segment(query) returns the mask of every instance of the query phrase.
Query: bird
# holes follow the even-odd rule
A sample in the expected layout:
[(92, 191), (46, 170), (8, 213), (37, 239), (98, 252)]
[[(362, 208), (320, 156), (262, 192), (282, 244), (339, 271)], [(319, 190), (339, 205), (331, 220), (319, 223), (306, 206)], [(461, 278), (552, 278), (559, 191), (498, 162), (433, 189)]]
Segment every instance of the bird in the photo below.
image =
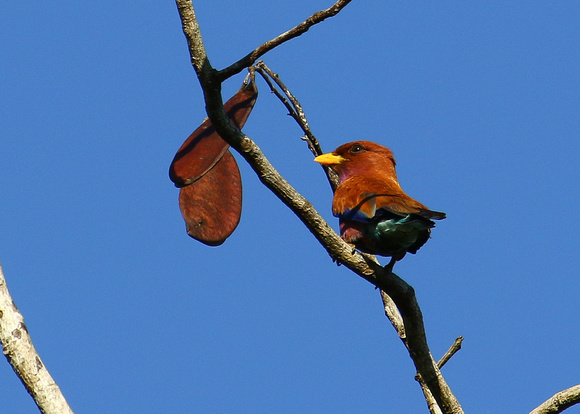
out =
[(358, 250), (366, 253), (392, 258), (385, 268), (392, 271), (394, 264), (405, 256), (407, 252), (414, 254), (426, 243), (435, 224), (432, 220), (446, 219), (446, 213), (430, 210), (424, 205), (410, 197), (402, 189), (396, 175), (396, 163), (392, 150), (374, 142), (361, 140), (343, 144), (331, 153), (316, 156), (315, 161), (334, 170), (339, 178), (339, 184), (334, 193), (332, 204), (333, 215), (339, 218), (339, 223), (341, 238)]

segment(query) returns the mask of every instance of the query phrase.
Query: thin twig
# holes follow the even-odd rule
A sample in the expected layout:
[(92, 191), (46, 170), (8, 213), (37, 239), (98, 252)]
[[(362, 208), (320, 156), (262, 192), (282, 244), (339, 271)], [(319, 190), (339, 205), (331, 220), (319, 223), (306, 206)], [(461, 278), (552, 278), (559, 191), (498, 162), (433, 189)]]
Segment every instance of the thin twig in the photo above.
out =
[[(276, 75), (262, 60), (254, 66), (267, 83), (271, 90), (280, 100), (288, 110), (289, 114), (297, 123), (305, 134), (302, 139), (307, 142), (308, 147), (312, 154), (316, 156), (321, 155), (323, 152), (317, 139), (314, 135), (309, 125), (302, 107), (298, 100), (290, 91), (280, 79), (277, 73)], [(326, 166), (322, 166), (326, 174), (333, 191), (335, 190), (339, 183), (338, 175), (330, 168)], [(280, 88), (281, 92), (274, 86), (273, 82)]]
[(221, 82), (240, 72), (245, 68), (254, 64), (254, 62), (266, 53), (285, 42), (301, 35), (307, 31), (313, 26), (321, 22), (330, 17), (337, 15), (352, 0), (340, 0), (327, 9), (316, 12), (307, 19), (293, 28), (266, 42), (259, 46), (247, 55), (231, 65), (218, 72), (217, 76), (217, 80)]
[(448, 350), (442, 357), (438, 362), (437, 364), (440, 369), (449, 361), (451, 357), (461, 349), (462, 343), (464, 339), (462, 336), (459, 336)]
[[(285, 87), (279, 79), (278, 75), (272, 73), (267, 66), (260, 61), (255, 67), (258, 72), (269, 86), (272, 93), (281, 101), (288, 111), (288, 114), (296, 121), (303, 131), (310, 130), (306, 121), (299, 116), (293, 103), (289, 101), (285, 88)], [(310, 141), (308, 144), (310, 150), (316, 155), (316, 149), (312, 148)], [(281, 85), (282, 92), (279, 91), (274, 84), (273, 81), (277, 83), (279, 87)]]
[[(441, 414), (442, 412), (433, 395), (429, 389), (426, 383), (422, 379), (421, 375), (417, 374), (415, 378), (420, 384), (425, 398), (427, 402), (428, 408), (431, 414)], [(454, 342), (448, 350), (443, 356), (437, 363), (438, 368), (441, 369), (449, 360), (453, 355), (461, 349), (461, 345), (464, 338), (460, 335)]]
[(38, 354), (33, 344), (22, 315), (16, 307), (8, 290), (2, 269), (0, 264), (0, 340), (4, 354), (16, 374), (20, 379), (42, 413), (47, 414), (62, 414), (73, 413), (58, 386), (53, 379)]
[[(303, 138), (308, 144), (310, 151), (316, 156), (322, 154), (322, 150), (318, 141), (312, 132), (303, 109), (300, 103), (296, 98), (280, 79), (279, 75), (274, 73), (263, 61), (259, 61), (256, 65), (259, 71), (267, 81), (271, 89), (279, 98), (289, 110), (290, 115), (294, 118), (305, 134)], [(267, 80), (272, 79), (284, 93), (285, 97)]]

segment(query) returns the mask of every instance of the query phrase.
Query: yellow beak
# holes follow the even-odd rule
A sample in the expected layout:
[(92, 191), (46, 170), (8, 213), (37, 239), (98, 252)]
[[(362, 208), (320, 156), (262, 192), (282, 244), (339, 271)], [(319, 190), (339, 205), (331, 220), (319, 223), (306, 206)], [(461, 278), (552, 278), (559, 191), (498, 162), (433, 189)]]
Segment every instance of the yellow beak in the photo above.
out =
[(344, 157), (330, 153), (326, 153), (315, 158), (314, 161), (327, 166), (340, 164), (346, 161)]

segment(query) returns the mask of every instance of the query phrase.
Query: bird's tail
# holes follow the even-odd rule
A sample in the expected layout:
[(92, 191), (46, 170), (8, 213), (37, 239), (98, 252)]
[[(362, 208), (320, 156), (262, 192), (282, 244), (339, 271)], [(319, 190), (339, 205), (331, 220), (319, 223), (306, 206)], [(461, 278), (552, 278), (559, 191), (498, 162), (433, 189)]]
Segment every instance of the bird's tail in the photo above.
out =
[(439, 212), (425, 209), (420, 211), (418, 214), (420, 216), (428, 219), (441, 220), (446, 218), (446, 214), (442, 212)]

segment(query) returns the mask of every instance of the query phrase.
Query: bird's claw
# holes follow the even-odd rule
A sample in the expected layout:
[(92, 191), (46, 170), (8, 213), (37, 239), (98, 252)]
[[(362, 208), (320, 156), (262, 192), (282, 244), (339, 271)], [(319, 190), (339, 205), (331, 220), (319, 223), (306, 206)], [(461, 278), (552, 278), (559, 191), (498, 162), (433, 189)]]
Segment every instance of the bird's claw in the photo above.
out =
[(394, 266), (398, 259), (396, 257), (392, 257), (390, 261), (387, 265), (384, 266), (384, 268), (388, 273), (392, 273)]

